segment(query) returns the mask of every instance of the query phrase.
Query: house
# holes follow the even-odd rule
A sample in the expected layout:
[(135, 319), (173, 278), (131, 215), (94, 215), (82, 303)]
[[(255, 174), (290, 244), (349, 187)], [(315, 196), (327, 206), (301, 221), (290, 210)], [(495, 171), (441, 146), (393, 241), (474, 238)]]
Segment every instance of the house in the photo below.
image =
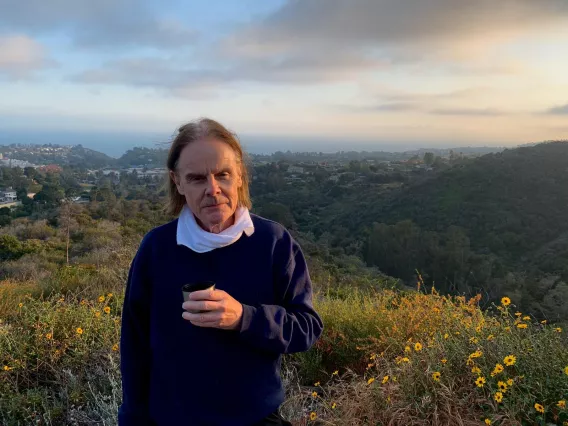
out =
[(304, 168), (302, 167), (290, 165), (288, 169), (288, 173), (295, 174), (303, 174), (304, 172)]
[(17, 195), (15, 189), (14, 191), (11, 187), (5, 190), (0, 190), (0, 201), (3, 202), (15, 202), (17, 199)]

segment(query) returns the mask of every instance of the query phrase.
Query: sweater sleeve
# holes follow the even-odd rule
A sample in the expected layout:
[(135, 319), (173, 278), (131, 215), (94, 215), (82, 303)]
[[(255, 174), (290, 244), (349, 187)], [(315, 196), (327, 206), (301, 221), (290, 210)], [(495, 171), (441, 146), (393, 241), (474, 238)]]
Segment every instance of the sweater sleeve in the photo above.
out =
[(121, 344), (120, 348), (123, 400), (118, 412), (118, 426), (148, 426), (153, 424), (149, 415), (150, 346), (149, 337), (150, 302), (149, 255), (150, 246), (147, 235), (143, 240), (133, 261), (129, 271), (122, 313)]
[(275, 290), (281, 301), (279, 304), (270, 305), (266, 304), (252, 305), (243, 304), (243, 312), (240, 331), (240, 337), (260, 349), (278, 353), (290, 353), (306, 351), (311, 347), (320, 336), (323, 330), (323, 324), (321, 319), (314, 309), (312, 299), (312, 285), (304, 256), (298, 245), (287, 232), (285, 238), (281, 241), (274, 254), (275, 270), (274, 278)]

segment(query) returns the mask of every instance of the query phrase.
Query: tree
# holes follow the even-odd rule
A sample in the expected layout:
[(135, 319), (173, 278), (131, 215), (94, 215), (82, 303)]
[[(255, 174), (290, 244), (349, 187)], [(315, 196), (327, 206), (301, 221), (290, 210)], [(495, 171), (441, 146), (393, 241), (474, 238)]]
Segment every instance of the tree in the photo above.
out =
[(34, 201), (52, 206), (58, 205), (65, 196), (64, 190), (60, 187), (52, 184), (46, 184), (42, 187), (41, 191), (36, 194), (34, 198)]
[(292, 229), (296, 227), (296, 223), (293, 215), (289, 207), (283, 204), (276, 202), (268, 203), (262, 207), (261, 214), (267, 218), (279, 223), (288, 228)]
[(426, 152), (424, 155), (424, 156), (423, 160), (426, 165), (431, 166), (434, 162), (435, 157), (433, 153), (431, 152)]

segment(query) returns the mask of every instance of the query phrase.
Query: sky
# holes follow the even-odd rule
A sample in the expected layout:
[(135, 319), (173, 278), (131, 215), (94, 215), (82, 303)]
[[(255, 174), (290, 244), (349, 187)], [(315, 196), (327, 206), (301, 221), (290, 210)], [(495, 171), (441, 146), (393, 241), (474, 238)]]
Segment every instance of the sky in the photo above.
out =
[(313, 150), (404, 148), (470, 145), (505, 146), (557, 139), (568, 139), (568, 0), (209, 0), (205, 1), (161, 0), (0, 0), (0, 143), (33, 142), (98, 144), (108, 152), (118, 152), (122, 147), (167, 141), (182, 123), (201, 117), (215, 118), (235, 132), (255, 151), (308, 147)]

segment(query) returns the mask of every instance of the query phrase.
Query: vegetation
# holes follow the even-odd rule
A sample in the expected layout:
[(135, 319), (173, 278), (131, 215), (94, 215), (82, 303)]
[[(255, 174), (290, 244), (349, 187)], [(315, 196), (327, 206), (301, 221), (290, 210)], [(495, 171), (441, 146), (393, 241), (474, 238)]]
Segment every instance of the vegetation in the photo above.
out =
[(521, 308), (541, 319), (568, 321), (568, 311), (564, 307), (568, 302), (568, 217), (565, 213), (568, 202), (568, 142), (556, 142), (510, 150), (473, 159), (457, 159), (439, 171), (425, 176), (409, 172), (381, 174), (352, 162), (347, 166), (355, 171), (342, 174), (338, 183), (311, 175), (308, 182), (288, 185), (276, 163), (255, 168), (256, 179), (253, 194), (261, 212), (277, 210), (277, 216), (327, 246), (333, 253), (360, 257), (368, 264), (409, 284), (416, 280), (416, 269), (420, 270), (427, 283), (448, 294), (484, 295), (484, 303), (496, 302), (504, 295), (513, 296)]
[[(256, 212), (279, 221), (290, 228), (306, 253), (315, 288), (315, 304), (325, 323), (324, 335), (309, 352), (284, 357), (283, 376), (288, 396), (281, 412), (297, 424), (496, 425), (568, 424), (568, 343), (565, 310), (563, 233), (568, 231), (560, 206), (566, 205), (565, 178), (556, 158), (566, 160), (566, 144), (551, 144), (486, 156), (476, 160), (460, 159), (431, 175), (392, 174), (382, 178), (388, 182), (372, 182), (381, 174), (352, 159), (345, 167), (346, 178), (335, 183), (317, 167), (310, 176), (290, 186), (285, 173), (286, 161), (255, 166), (252, 191)], [(32, 169), (0, 168), (0, 186), (13, 186), (21, 196), (37, 186), (37, 196), (15, 209), (0, 209), (0, 278), (0, 425), (115, 424), (122, 393), (118, 363), (121, 307), (128, 268), (142, 236), (152, 228), (171, 219), (162, 211), (164, 191), (159, 181), (123, 172), (113, 175), (98, 174), (87, 191), (84, 182), (90, 179), (84, 169), (65, 166), (61, 173), (43, 173)], [(527, 173), (532, 186), (523, 193), (509, 174)], [(68, 201), (76, 194), (87, 196), (87, 204), (75, 204)], [(475, 198), (477, 181), (487, 196)], [(500, 251), (488, 242), (503, 239)], [(530, 230), (512, 225), (530, 223)], [(514, 230), (520, 235), (504, 237)], [(518, 248), (512, 241), (524, 241)]]

